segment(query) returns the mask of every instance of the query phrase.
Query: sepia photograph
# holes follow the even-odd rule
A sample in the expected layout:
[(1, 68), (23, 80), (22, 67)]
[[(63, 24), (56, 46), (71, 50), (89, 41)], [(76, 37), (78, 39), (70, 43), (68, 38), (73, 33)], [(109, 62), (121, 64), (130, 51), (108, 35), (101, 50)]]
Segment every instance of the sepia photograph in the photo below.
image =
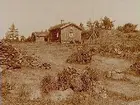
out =
[(0, 105), (140, 105), (140, 0), (0, 0)]

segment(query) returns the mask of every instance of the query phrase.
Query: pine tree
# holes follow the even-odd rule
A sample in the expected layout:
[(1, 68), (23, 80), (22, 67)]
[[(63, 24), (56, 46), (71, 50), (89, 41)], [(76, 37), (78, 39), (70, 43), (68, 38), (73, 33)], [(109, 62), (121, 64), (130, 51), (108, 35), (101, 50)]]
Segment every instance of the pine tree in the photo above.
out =
[(14, 24), (12, 24), (10, 28), (9, 29), (9, 30), (6, 34), (6, 40), (9, 41), (19, 41), (19, 39), (18, 28), (17, 30)]

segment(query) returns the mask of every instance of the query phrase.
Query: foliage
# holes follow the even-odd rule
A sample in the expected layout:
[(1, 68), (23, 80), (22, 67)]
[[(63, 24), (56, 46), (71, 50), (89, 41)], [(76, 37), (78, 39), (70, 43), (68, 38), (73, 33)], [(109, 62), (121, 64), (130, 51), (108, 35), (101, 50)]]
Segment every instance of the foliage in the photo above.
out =
[(133, 65), (130, 66), (131, 72), (133, 72), (133, 74), (138, 75), (140, 75), (140, 61), (135, 62)]
[(108, 30), (111, 30), (114, 26), (113, 22), (115, 21), (111, 21), (110, 18), (109, 19), (106, 15), (102, 20), (101, 18), (101, 22), (100, 25), (101, 23), (101, 28)]
[(137, 29), (137, 25), (131, 23), (127, 23), (122, 26), (118, 26), (117, 29), (118, 30), (125, 33), (136, 32), (137, 32), (136, 27)]
[(32, 33), (32, 35), (28, 37), (25, 41), (26, 42), (35, 42), (36, 41), (36, 37), (34, 33)]
[(86, 47), (82, 46), (82, 48), (79, 48), (77, 49), (78, 51), (69, 56), (67, 60), (65, 61), (68, 63), (72, 63), (83, 64), (87, 64), (91, 62), (92, 58), (92, 52), (88, 50), (87, 45)]
[(94, 90), (96, 86), (97, 85), (98, 85), (97, 81), (101, 80), (103, 77), (102, 73), (95, 69), (92, 69), (88, 67), (84, 68), (83, 73), (78, 72), (78, 70), (70, 67), (66, 68), (64, 70), (57, 74), (57, 79), (53, 78), (55, 77), (49, 76), (44, 77), (41, 83), (41, 88), (43, 93), (48, 93), (52, 91), (53, 90), (61, 90), (63, 91), (70, 88), (75, 92), (85, 92), (89, 91), (94, 92), (96, 91)]
[(43, 93), (48, 93), (53, 90), (58, 90), (58, 85), (54, 77), (53, 77), (49, 75), (45, 76), (41, 82), (41, 89)]
[(6, 33), (5, 40), (6, 41), (10, 41), (11, 42), (15, 41), (15, 42), (19, 41), (19, 38), (18, 29), (16, 29), (14, 24), (12, 24), (10, 28), (9, 27), (9, 31)]
[(31, 41), (34, 42), (36, 41), (36, 37), (34, 33), (32, 33), (31, 37)]
[(119, 26), (118, 25), (117, 30), (123, 32), (123, 26)]
[(4, 97), (11, 93), (10, 91), (14, 89), (15, 84), (11, 84), (7, 82), (3, 82), (2, 84), (1, 82), (1, 93), (2, 97)]
[(98, 20), (96, 20), (92, 22), (91, 20), (87, 21), (87, 25), (88, 29), (87, 30), (83, 30), (82, 34), (82, 38), (83, 44), (85, 40), (88, 39), (90, 40), (90, 43), (93, 43), (93, 39), (98, 38), (100, 35), (101, 30), (105, 29), (106, 30), (111, 30), (114, 26), (114, 21), (111, 21), (111, 19), (105, 16), (102, 20), (102, 17), (100, 21)]

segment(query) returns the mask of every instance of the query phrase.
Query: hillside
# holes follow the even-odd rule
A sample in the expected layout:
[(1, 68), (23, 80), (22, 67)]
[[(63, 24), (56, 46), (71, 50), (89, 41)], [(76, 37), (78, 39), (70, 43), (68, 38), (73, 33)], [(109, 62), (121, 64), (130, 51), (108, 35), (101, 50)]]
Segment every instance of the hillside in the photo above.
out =
[[(102, 36), (96, 39), (96, 43), (93, 45), (89, 45), (89, 48), (95, 48), (91, 63), (85, 64), (67, 63), (66, 61), (69, 56), (75, 52), (77, 52), (77, 48), (82, 46), (76, 45), (78, 46), (72, 45), (63, 45), (55, 43), (50, 44), (46, 43), (16, 43), (11, 45), (17, 50), (23, 53), (24, 52), (29, 57), (33, 57), (37, 58), (37, 64), (42, 64), (46, 63), (52, 66), (48, 69), (41, 68), (34, 66), (26, 66), (29, 62), (22, 64), (20, 69), (14, 69), (16, 70), (11, 69), (7, 70), (3, 67), (2, 76), (2, 94), (3, 92), (2, 103), (4, 105), (18, 105), (21, 103), (24, 105), (63, 105), (61, 104), (68, 105), (100, 105), (138, 105), (132, 103), (138, 103), (140, 99), (139, 87), (140, 85), (140, 78), (131, 74), (127, 73), (135, 60), (130, 58), (128, 59), (119, 56), (112, 52), (108, 53), (108, 50), (104, 50), (101, 52), (100, 48), (105, 49), (103, 46), (110, 48), (110, 46), (117, 47), (114, 45), (119, 44), (124, 46), (122, 47), (128, 46), (135, 49), (136, 45), (140, 45), (134, 40), (138, 40), (139, 37), (135, 35), (128, 41), (127, 35), (123, 35), (115, 32), (103, 32)], [(56, 84), (54, 79), (51, 84), (49, 82), (46, 88), (48, 89), (49, 86), (53, 86), (49, 88), (49, 93), (44, 95), (44, 94), (41, 90), (41, 82), (43, 78), (49, 75), (58, 78), (58, 74), (65, 70), (76, 70), (78, 77), (77, 75), (74, 81), (72, 76), (72, 84), (73, 88), (69, 86), (67, 89), (63, 90), (59, 89), (58, 91), (55, 87), (58, 82)], [(89, 82), (87, 75), (99, 79), (90, 81), (95, 83), (92, 87), (89, 84), (80, 86), (73, 83), (81, 83), (88, 80)], [(90, 75), (86, 73), (85, 77), (86, 77), (84, 81), (77, 78), (83, 78), (79, 76), (82, 76), (87, 67), (92, 70), (97, 72)], [(83, 89), (86, 89), (88, 85), (89, 85), (89, 90), (81, 90), (83, 91), (72, 89), (75, 87), (76, 89), (80, 89), (84, 86), (87, 86)], [(65, 71), (64, 74), (61, 74), (63, 81), (65, 75)], [(138, 51), (131, 52), (131, 54), (139, 52), (139, 48)], [(65, 86), (62, 81), (59, 83)], [(60, 86), (58, 83), (58, 89)], [(93, 89), (92, 94), (91, 91), (93, 87)], [(74, 76), (75, 74), (70, 75)], [(88, 45), (86, 48), (88, 49)], [(23, 55), (23, 59), (25, 59)], [(69, 80), (70, 78), (66, 79)]]

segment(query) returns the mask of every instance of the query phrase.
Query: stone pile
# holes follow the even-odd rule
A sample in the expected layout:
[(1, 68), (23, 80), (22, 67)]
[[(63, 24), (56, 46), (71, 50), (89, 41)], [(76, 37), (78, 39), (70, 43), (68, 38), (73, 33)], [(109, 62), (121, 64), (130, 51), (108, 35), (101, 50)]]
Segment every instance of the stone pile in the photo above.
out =
[(4, 66), (4, 69), (20, 69), (22, 67), (38, 68), (45, 69), (50, 69), (51, 67), (51, 65), (47, 63), (42, 63), (37, 56), (33, 56), (33, 55), (31, 56), (29, 55), (25, 52), (18, 50), (11, 45), (6, 43), (0, 42), (0, 65), (3, 69)]
[(5, 44), (2, 42), (0, 42), (0, 66), (5, 66), (7, 68), (17, 69), (21, 68), (20, 63), (21, 65), (19, 58), (19, 54), (17, 50), (13, 47), (11, 46), (13, 45)]
[(21, 55), (20, 59), (21, 65), (22, 67), (26, 67), (35, 68), (39, 67), (40, 63), (38, 61), (37, 57), (30, 56), (26, 55)]

